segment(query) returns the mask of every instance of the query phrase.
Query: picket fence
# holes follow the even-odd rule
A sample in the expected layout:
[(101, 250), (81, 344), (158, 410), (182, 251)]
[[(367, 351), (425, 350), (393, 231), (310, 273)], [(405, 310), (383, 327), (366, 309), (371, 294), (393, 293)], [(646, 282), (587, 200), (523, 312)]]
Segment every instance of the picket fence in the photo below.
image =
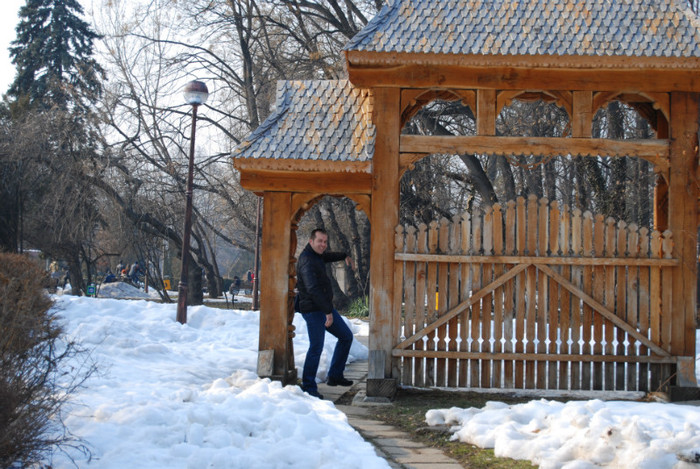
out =
[(398, 358), (402, 384), (423, 387), (496, 388), (576, 390), (626, 390), (645, 391), (659, 389), (674, 371), (676, 359), (670, 355), (671, 327), (671, 271), (679, 262), (672, 258), (672, 232), (660, 232), (575, 209), (532, 196), (496, 205), (481, 213), (468, 213), (418, 226), (397, 226), (395, 235), (395, 289), (403, 293), (395, 313), (400, 319), (393, 355)]

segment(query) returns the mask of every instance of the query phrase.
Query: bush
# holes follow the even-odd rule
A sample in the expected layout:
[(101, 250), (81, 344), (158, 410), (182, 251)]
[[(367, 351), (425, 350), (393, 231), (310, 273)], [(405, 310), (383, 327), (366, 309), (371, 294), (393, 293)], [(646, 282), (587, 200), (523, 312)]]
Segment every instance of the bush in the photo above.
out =
[(366, 296), (353, 299), (349, 304), (347, 312), (347, 316), (351, 317), (360, 318), (364, 318), (369, 317), (369, 298)]
[(52, 301), (43, 288), (46, 280), (44, 272), (31, 260), (21, 255), (0, 253), (0, 323), (2, 330), (0, 337), (0, 426), (0, 467), (22, 467), (35, 466), (47, 458), (56, 450), (69, 446), (86, 452), (86, 448), (67, 432), (61, 418), (61, 407), (82, 382), (93, 372), (92, 368), (74, 367), (70, 373), (64, 370), (67, 361), (75, 358), (80, 352), (74, 343), (67, 343), (61, 338), (62, 330), (58, 323)]

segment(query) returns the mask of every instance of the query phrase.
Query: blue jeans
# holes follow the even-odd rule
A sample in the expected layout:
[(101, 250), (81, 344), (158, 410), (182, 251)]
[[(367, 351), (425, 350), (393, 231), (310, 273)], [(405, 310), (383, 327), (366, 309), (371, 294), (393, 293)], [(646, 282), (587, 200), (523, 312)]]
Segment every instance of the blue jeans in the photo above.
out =
[(333, 308), (333, 323), (329, 328), (325, 328), (326, 315), (322, 312), (303, 313), (302, 317), (306, 321), (310, 344), (307, 352), (302, 375), (302, 388), (306, 391), (317, 391), (316, 376), (323, 348), (326, 330), (338, 339), (331, 361), (328, 377), (341, 378), (343, 374), (353, 338), (353, 334), (337, 311)]

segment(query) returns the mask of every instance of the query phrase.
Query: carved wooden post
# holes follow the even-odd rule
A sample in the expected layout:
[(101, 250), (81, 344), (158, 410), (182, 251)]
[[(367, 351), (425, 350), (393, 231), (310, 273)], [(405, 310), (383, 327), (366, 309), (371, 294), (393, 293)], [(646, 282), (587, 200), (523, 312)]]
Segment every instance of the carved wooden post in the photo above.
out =
[[(296, 371), (290, 356), (293, 352), (288, 337), (288, 304), (289, 282), (289, 265), (291, 234), (291, 194), (286, 192), (265, 192), (264, 196), (262, 245), (261, 258), (262, 262), (260, 280), (261, 295), (260, 300), (260, 324), (258, 374), (282, 381), (286, 384), (296, 380)], [(260, 366), (271, 361), (271, 366)]]
[(695, 333), (697, 256), (696, 258), (698, 182), (696, 178), (698, 162), (697, 154), (698, 136), (698, 93), (671, 93), (670, 152), (670, 172), (668, 192), (668, 228), (672, 231), (674, 240), (674, 256), (680, 260), (680, 266), (673, 268), (673, 291), (672, 306), (664, 305), (664, 313), (671, 316), (671, 353), (677, 357), (691, 357), (679, 360), (677, 384), (681, 386), (697, 386), (695, 375)]
[(369, 340), (370, 356), (367, 395), (371, 397), (391, 397), (396, 388), (396, 380), (399, 376), (398, 361), (391, 356), (399, 321), (394, 316), (393, 268), (394, 264), (394, 229), (398, 222), (399, 196), (399, 145), (400, 123), (400, 90), (396, 88), (375, 88), (374, 93), (373, 121), (376, 128), (376, 139), (373, 163), (372, 198), (371, 204), (370, 303), (370, 333)]

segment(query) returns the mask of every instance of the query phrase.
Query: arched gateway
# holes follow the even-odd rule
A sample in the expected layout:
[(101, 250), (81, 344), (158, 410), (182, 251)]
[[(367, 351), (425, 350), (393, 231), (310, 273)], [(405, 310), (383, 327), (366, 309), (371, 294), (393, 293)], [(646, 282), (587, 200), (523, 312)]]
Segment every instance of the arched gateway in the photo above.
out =
[[(574, 389), (649, 389), (663, 383), (695, 386), (696, 251), (698, 216), (698, 93), (700, 89), (700, 35), (697, 18), (677, 0), (581, 1), (392, 0), (345, 48), (349, 80), (280, 82), (275, 112), (232, 154), (243, 187), (264, 197), (260, 352), (272, 357), (270, 369), (258, 372), (288, 382), (295, 380), (291, 326), (297, 220), (322, 195), (344, 195), (355, 200), (371, 220), (370, 366), (367, 395), (390, 395), (398, 382), (421, 385)], [(436, 153), (459, 153), (641, 157), (653, 163), (659, 176), (655, 193), (653, 227), (627, 227), (542, 201), (522, 200), (426, 227), (398, 227), (399, 183), (403, 170), (421, 157)], [(570, 114), (571, 137), (496, 137), (496, 115), (511, 99), (535, 96), (555, 101)], [(422, 106), (435, 99), (460, 99), (475, 111), (477, 134), (459, 137), (401, 135), (402, 126)], [(635, 107), (655, 128), (657, 139), (644, 141), (595, 139), (590, 134), (595, 111), (614, 98)]]

